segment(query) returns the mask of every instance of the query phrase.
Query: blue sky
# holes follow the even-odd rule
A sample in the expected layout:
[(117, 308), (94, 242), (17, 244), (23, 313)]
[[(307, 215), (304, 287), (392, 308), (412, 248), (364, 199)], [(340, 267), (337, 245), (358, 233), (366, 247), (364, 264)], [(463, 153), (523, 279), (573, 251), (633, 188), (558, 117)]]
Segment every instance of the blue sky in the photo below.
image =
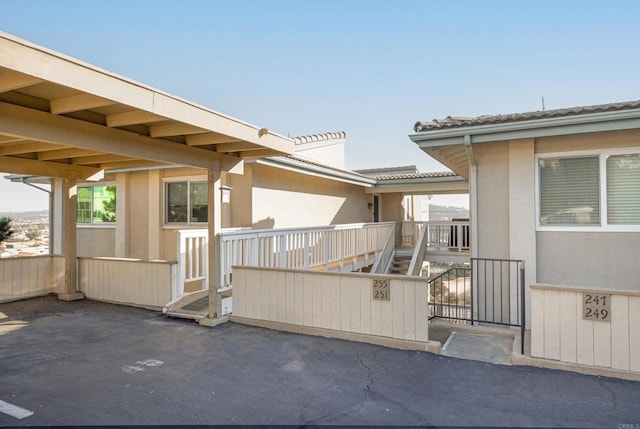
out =
[[(416, 164), (422, 172), (443, 169), (419, 150), (407, 137), (415, 122), (452, 115), (471, 116), (540, 110), (543, 95), (547, 109), (640, 99), (640, 25), (640, 1), (486, 1), (394, 1), (268, 0), (256, 1), (174, 0), (134, 1), (0, 0), (0, 29), (23, 38), (274, 131), (292, 136), (331, 131), (347, 131), (347, 167), (353, 169)], [(22, 185), (7, 185), (0, 180), (0, 210), (31, 208), (31, 194)], [(46, 209), (45, 200), (35, 203)]]

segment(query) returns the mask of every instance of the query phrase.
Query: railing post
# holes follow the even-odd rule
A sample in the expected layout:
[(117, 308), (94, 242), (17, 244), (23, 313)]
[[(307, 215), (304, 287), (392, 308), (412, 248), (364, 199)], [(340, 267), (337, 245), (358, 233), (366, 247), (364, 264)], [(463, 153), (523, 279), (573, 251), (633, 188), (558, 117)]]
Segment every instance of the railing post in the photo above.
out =
[(306, 232), (304, 235), (304, 251), (303, 258), (304, 270), (308, 270), (310, 266), (310, 232)]
[(186, 243), (182, 233), (178, 231), (178, 239), (179, 243), (178, 256), (180, 267), (178, 282), (176, 290), (177, 295), (171, 298), (174, 299), (183, 294), (184, 290), (184, 284), (186, 277)]
[(251, 263), (254, 266), (258, 266), (259, 252), (258, 245), (259, 247), (259, 240), (257, 234), (252, 238)]
[(476, 260), (472, 258), (471, 261), (471, 291), (470, 289), (471, 294), (470, 298), (471, 312), (471, 324), (473, 327), (474, 323), (474, 288), (477, 288), (477, 283), (476, 278), (474, 274), (474, 266), (477, 262)]
[(521, 293), (521, 350), (521, 354), (524, 355), (525, 347), (525, 332), (526, 318), (525, 289), (525, 260), (521, 261), (520, 271)]
[(281, 236), (280, 243), (280, 258), (279, 265), (280, 263), (280, 268), (287, 268), (287, 236), (288, 235), (284, 234)]

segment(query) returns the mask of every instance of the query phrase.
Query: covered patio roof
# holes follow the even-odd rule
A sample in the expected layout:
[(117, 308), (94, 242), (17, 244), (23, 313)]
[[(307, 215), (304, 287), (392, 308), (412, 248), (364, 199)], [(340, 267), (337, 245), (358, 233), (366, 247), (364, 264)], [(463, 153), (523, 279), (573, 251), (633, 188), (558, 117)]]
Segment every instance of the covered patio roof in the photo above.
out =
[(166, 93), (0, 31), (0, 170), (13, 173), (77, 179), (86, 179), (105, 169), (175, 164), (226, 171), (241, 167), (243, 159), (294, 153), (293, 140)]

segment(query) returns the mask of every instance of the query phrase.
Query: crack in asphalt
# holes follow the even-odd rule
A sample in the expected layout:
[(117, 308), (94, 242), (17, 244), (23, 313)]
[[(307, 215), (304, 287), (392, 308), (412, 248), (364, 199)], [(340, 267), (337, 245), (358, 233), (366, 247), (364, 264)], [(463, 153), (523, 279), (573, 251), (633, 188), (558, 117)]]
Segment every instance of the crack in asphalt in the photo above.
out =
[(615, 411), (618, 407), (617, 398), (615, 392), (608, 386), (607, 386), (601, 378), (598, 378), (598, 384), (602, 387), (610, 394), (611, 398), (612, 407), (610, 409)]

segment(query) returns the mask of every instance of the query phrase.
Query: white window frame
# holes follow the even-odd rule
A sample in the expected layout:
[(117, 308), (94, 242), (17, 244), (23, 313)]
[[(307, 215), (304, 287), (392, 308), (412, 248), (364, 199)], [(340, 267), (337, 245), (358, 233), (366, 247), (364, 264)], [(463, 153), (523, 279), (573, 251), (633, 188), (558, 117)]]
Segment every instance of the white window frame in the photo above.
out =
[[(542, 153), (535, 155), (535, 205), (536, 227), (537, 231), (580, 232), (640, 232), (640, 225), (612, 225), (608, 224), (607, 180), (606, 163), (608, 157), (616, 155), (636, 154), (640, 153), (640, 147), (627, 147), (629, 148), (601, 149), (566, 152)], [(547, 159), (588, 157), (589, 156), (598, 156), (599, 160), (600, 206), (600, 225), (542, 225), (540, 222), (540, 161)]]
[[(93, 223), (93, 191), (92, 189), (91, 214), (92, 223), (83, 223), (77, 222), (77, 214), (76, 217), (76, 228), (115, 228), (118, 220), (116, 215), (116, 222), (111, 222)], [(116, 187), (116, 205), (117, 203), (117, 183), (112, 181), (108, 182), (99, 182), (77, 183), (75, 188), (88, 187), (101, 187), (112, 186)], [(76, 203), (76, 211), (77, 209), (77, 201)]]
[[(201, 227), (208, 224), (205, 222), (190, 222), (190, 214), (191, 182), (208, 182), (208, 178), (205, 174), (201, 176), (186, 176), (166, 178), (163, 179), (163, 196), (162, 200), (163, 202), (162, 206), (163, 214), (163, 228), (182, 228), (190, 226), (196, 226)], [(186, 182), (188, 183), (187, 198), (187, 222), (167, 222), (167, 206), (168, 202), (167, 195), (167, 183)]]

